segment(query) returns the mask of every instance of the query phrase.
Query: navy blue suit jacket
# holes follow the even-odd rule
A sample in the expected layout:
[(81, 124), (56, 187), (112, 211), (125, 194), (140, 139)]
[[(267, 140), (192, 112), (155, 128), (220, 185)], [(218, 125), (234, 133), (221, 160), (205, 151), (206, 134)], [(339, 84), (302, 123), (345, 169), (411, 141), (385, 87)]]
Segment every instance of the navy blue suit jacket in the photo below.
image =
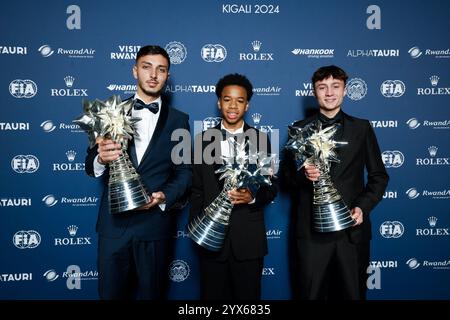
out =
[[(105, 170), (102, 176), (105, 186), (100, 205), (96, 229), (100, 236), (110, 238), (119, 238), (127, 230), (139, 239), (147, 241), (165, 239), (173, 236), (176, 228), (175, 212), (191, 185), (192, 173), (190, 164), (175, 165), (172, 161), (171, 156), (172, 149), (179, 141), (171, 141), (171, 136), (173, 131), (180, 128), (189, 130), (188, 115), (176, 109), (170, 107), (163, 101), (158, 121), (154, 133), (140, 164), (137, 166), (136, 154), (133, 147), (129, 148), (128, 153), (149, 194), (153, 192), (162, 191), (166, 197), (166, 208), (164, 213), (158, 205), (148, 210), (140, 211), (131, 211), (115, 214), (109, 214), (108, 195), (108, 185), (109, 171)], [(85, 168), (88, 175), (94, 176), (93, 162), (97, 154), (97, 144), (93, 148), (89, 148), (85, 163)]]

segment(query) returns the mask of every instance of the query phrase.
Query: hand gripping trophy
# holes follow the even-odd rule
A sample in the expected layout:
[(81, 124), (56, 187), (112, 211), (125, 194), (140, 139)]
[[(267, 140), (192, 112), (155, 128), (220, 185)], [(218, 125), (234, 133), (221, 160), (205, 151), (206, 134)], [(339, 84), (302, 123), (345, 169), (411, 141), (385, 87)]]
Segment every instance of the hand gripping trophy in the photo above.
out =
[(314, 230), (320, 232), (331, 232), (345, 229), (354, 225), (355, 223), (347, 206), (338, 191), (334, 186), (331, 180), (330, 173), (330, 161), (339, 162), (334, 149), (339, 145), (347, 144), (347, 142), (338, 142), (332, 139), (337, 130), (337, 123), (322, 130), (322, 123), (318, 120), (301, 128), (297, 127), (289, 126), (289, 139), (285, 147), (294, 154), (298, 171), (305, 165), (313, 165), (319, 170), (320, 174), (318, 181), (313, 181), (313, 212)]
[(230, 225), (230, 218), (233, 206), (228, 196), (227, 192), (235, 188), (249, 188), (255, 194), (261, 185), (271, 185), (270, 178), (273, 174), (272, 164), (275, 153), (269, 156), (265, 153), (261, 152), (253, 152), (251, 145), (246, 152), (248, 142), (246, 141), (239, 143), (231, 137), (228, 140), (229, 144), (234, 145), (236, 152), (236, 156), (225, 157), (221, 156), (225, 163), (215, 173), (222, 173), (219, 179), (225, 179), (223, 189), (213, 202), (206, 207), (203, 213), (192, 220), (187, 227), (189, 236), (194, 242), (207, 249), (213, 251), (219, 251), (223, 246), (225, 236)]
[(91, 101), (83, 100), (83, 115), (74, 120), (88, 135), (90, 143), (90, 148), (94, 147), (98, 138), (105, 138), (114, 140), (122, 145), (122, 155), (117, 159), (113, 161), (109, 164), (109, 177), (108, 188), (110, 213), (114, 214), (134, 209), (139, 207), (149, 202), (150, 198), (135, 169), (132, 164), (126, 151), (128, 146), (128, 141), (135, 132), (135, 123), (142, 119), (129, 116), (133, 103), (132, 99), (127, 100), (122, 102), (119, 96), (114, 95), (105, 101), (97, 100)]

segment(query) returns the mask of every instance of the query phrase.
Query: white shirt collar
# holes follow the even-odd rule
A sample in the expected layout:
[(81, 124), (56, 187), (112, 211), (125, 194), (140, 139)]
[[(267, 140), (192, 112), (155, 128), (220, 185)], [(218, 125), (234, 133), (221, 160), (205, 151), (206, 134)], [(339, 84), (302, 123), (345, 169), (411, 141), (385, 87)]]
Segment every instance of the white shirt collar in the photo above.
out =
[(225, 130), (226, 131), (231, 134), (239, 134), (244, 132), (244, 126), (245, 122), (243, 122), (242, 126), (234, 131), (231, 131), (226, 128), (223, 126), (223, 122), (221, 120), (221, 129)]

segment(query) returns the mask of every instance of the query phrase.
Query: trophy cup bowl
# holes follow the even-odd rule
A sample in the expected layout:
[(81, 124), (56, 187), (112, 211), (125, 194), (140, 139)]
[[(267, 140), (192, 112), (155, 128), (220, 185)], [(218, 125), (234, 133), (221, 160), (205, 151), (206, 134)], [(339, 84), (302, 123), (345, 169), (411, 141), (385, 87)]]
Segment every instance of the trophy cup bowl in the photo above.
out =
[(98, 100), (90, 101), (83, 101), (84, 114), (72, 122), (78, 123), (84, 131), (88, 133), (91, 147), (94, 147), (98, 138), (104, 138), (111, 139), (122, 145), (122, 154), (115, 160), (109, 163), (109, 172), (108, 191), (109, 209), (111, 214), (115, 214), (135, 209), (149, 202), (150, 198), (146, 189), (141, 180), (139, 175), (134, 168), (126, 151), (128, 146), (128, 141), (135, 132), (134, 124), (141, 119), (129, 116), (134, 101), (130, 99), (123, 102), (119, 96), (114, 95), (105, 101)]
[(352, 226), (356, 223), (342, 197), (331, 181), (330, 172), (330, 161), (339, 162), (334, 150), (338, 144), (346, 144), (346, 142), (338, 142), (331, 139), (338, 129), (336, 124), (322, 130), (321, 121), (317, 121), (309, 124), (302, 128), (296, 127), (290, 127), (289, 132), (290, 138), (286, 146), (287, 149), (294, 153), (298, 169), (307, 164), (313, 165), (318, 169), (320, 174), (318, 180), (313, 182), (313, 227), (316, 232), (333, 232), (343, 230)]
[(122, 155), (117, 159), (113, 161), (109, 164), (109, 178), (108, 187), (109, 191), (108, 196), (110, 212), (112, 214), (123, 212), (135, 209), (149, 202), (150, 198), (146, 189), (141, 180), (139, 175), (132, 164), (126, 151), (126, 140), (122, 144)]
[(219, 251), (222, 247), (229, 226), (229, 222), (233, 205), (230, 201), (227, 192), (232, 189), (232, 182), (227, 178), (223, 189), (213, 202), (206, 207), (203, 214), (195, 217), (187, 226), (189, 236), (194, 242), (207, 249), (213, 251)]
[(314, 161), (316, 168), (318, 168), (320, 175), (318, 181), (313, 181), (313, 220), (314, 230), (318, 232), (331, 232), (343, 230), (354, 225), (355, 223), (347, 206), (338, 191), (334, 186), (331, 180), (329, 173), (319, 161)]
[(261, 185), (270, 185), (271, 181), (269, 177), (272, 173), (272, 161), (275, 156), (274, 154), (269, 156), (262, 152), (246, 153), (246, 146), (248, 142), (239, 143), (233, 139), (228, 139), (229, 143), (235, 145), (236, 155), (229, 157), (222, 157), (226, 163), (215, 172), (222, 173), (220, 179), (225, 178), (223, 189), (215, 199), (206, 207), (202, 213), (189, 222), (187, 229), (189, 237), (199, 245), (211, 251), (219, 251), (223, 246), (224, 240), (230, 225), (230, 219), (233, 206), (228, 196), (228, 191), (237, 188), (251, 187), (254, 193)]

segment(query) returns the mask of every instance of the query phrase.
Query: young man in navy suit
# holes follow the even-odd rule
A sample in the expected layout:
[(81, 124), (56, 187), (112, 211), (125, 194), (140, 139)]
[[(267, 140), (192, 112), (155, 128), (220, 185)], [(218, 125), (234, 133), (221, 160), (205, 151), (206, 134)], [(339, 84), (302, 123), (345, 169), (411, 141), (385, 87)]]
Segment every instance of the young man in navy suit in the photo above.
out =
[[(371, 230), (370, 213), (377, 204), (381, 200), (388, 182), (388, 176), (383, 163), (375, 134), (368, 120), (359, 119), (346, 114), (341, 109), (344, 97), (346, 93), (345, 88), (348, 77), (344, 70), (336, 66), (320, 67), (313, 75), (312, 80), (315, 96), (319, 105), (319, 113), (304, 120), (295, 122), (293, 126), (302, 127), (313, 121), (320, 120), (323, 129), (335, 123), (340, 124), (333, 140), (349, 143), (336, 149), (339, 163), (332, 163), (330, 171), (331, 180), (347, 205), (355, 222), (355, 226), (339, 231), (322, 233), (313, 231), (313, 182), (318, 180), (319, 170), (313, 166), (306, 166), (297, 172), (291, 151), (287, 152), (281, 167), (283, 180), (290, 189), (295, 209), (297, 247), (299, 271), (299, 294), (301, 299), (365, 299), (366, 290), (367, 268), (369, 266)], [(367, 182), (363, 181), (365, 170), (367, 174)]]
[[(234, 189), (228, 192), (228, 196), (233, 206), (230, 218), (230, 225), (221, 250), (217, 251), (210, 251), (202, 247), (198, 246), (200, 265), (201, 299), (212, 300), (257, 300), (261, 298), (261, 281), (264, 257), (268, 252), (263, 208), (275, 198), (277, 190), (273, 183), (271, 186), (262, 186), (256, 191), (252, 191), (246, 188)], [(223, 156), (233, 156), (233, 149), (225, 138), (235, 134), (238, 141), (242, 141), (245, 137), (254, 137), (256, 141), (251, 141), (259, 150), (270, 154), (270, 145), (267, 135), (249, 126), (244, 120), (253, 93), (251, 83), (245, 76), (238, 74), (229, 74), (220, 79), (216, 86), (217, 104), (221, 114), (221, 123), (196, 137), (196, 142), (200, 140), (202, 145), (203, 162), (193, 164), (193, 178), (191, 200), (190, 220), (203, 213), (204, 209), (215, 200), (223, 188), (223, 180), (219, 180), (220, 174), (214, 173), (222, 164), (218, 154), (211, 154), (211, 162), (204, 158), (209, 155), (207, 149), (211, 150), (210, 145), (217, 145), (218, 153)], [(212, 134), (213, 140), (201, 137), (209, 136), (212, 130), (216, 130), (217, 135)]]
[(150, 202), (134, 210), (115, 214), (109, 213), (108, 200), (108, 164), (118, 158), (121, 153), (121, 145), (109, 139), (99, 139), (97, 145), (88, 150), (85, 165), (86, 171), (90, 176), (103, 178), (105, 186), (101, 201), (97, 223), (98, 247), (99, 295), (101, 299), (160, 299), (165, 298), (168, 264), (172, 253), (173, 237), (176, 226), (176, 205), (185, 194), (191, 183), (192, 174), (190, 164), (173, 164), (171, 157), (171, 152), (176, 143), (170, 140), (172, 132), (180, 128), (189, 131), (188, 115), (168, 106), (160, 96), (169, 76), (170, 58), (166, 51), (158, 46), (149, 45), (141, 48), (137, 54), (133, 74), (138, 83), (134, 106), (131, 112), (131, 116), (141, 118), (137, 125), (133, 141), (130, 140), (128, 154), (149, 194)]

